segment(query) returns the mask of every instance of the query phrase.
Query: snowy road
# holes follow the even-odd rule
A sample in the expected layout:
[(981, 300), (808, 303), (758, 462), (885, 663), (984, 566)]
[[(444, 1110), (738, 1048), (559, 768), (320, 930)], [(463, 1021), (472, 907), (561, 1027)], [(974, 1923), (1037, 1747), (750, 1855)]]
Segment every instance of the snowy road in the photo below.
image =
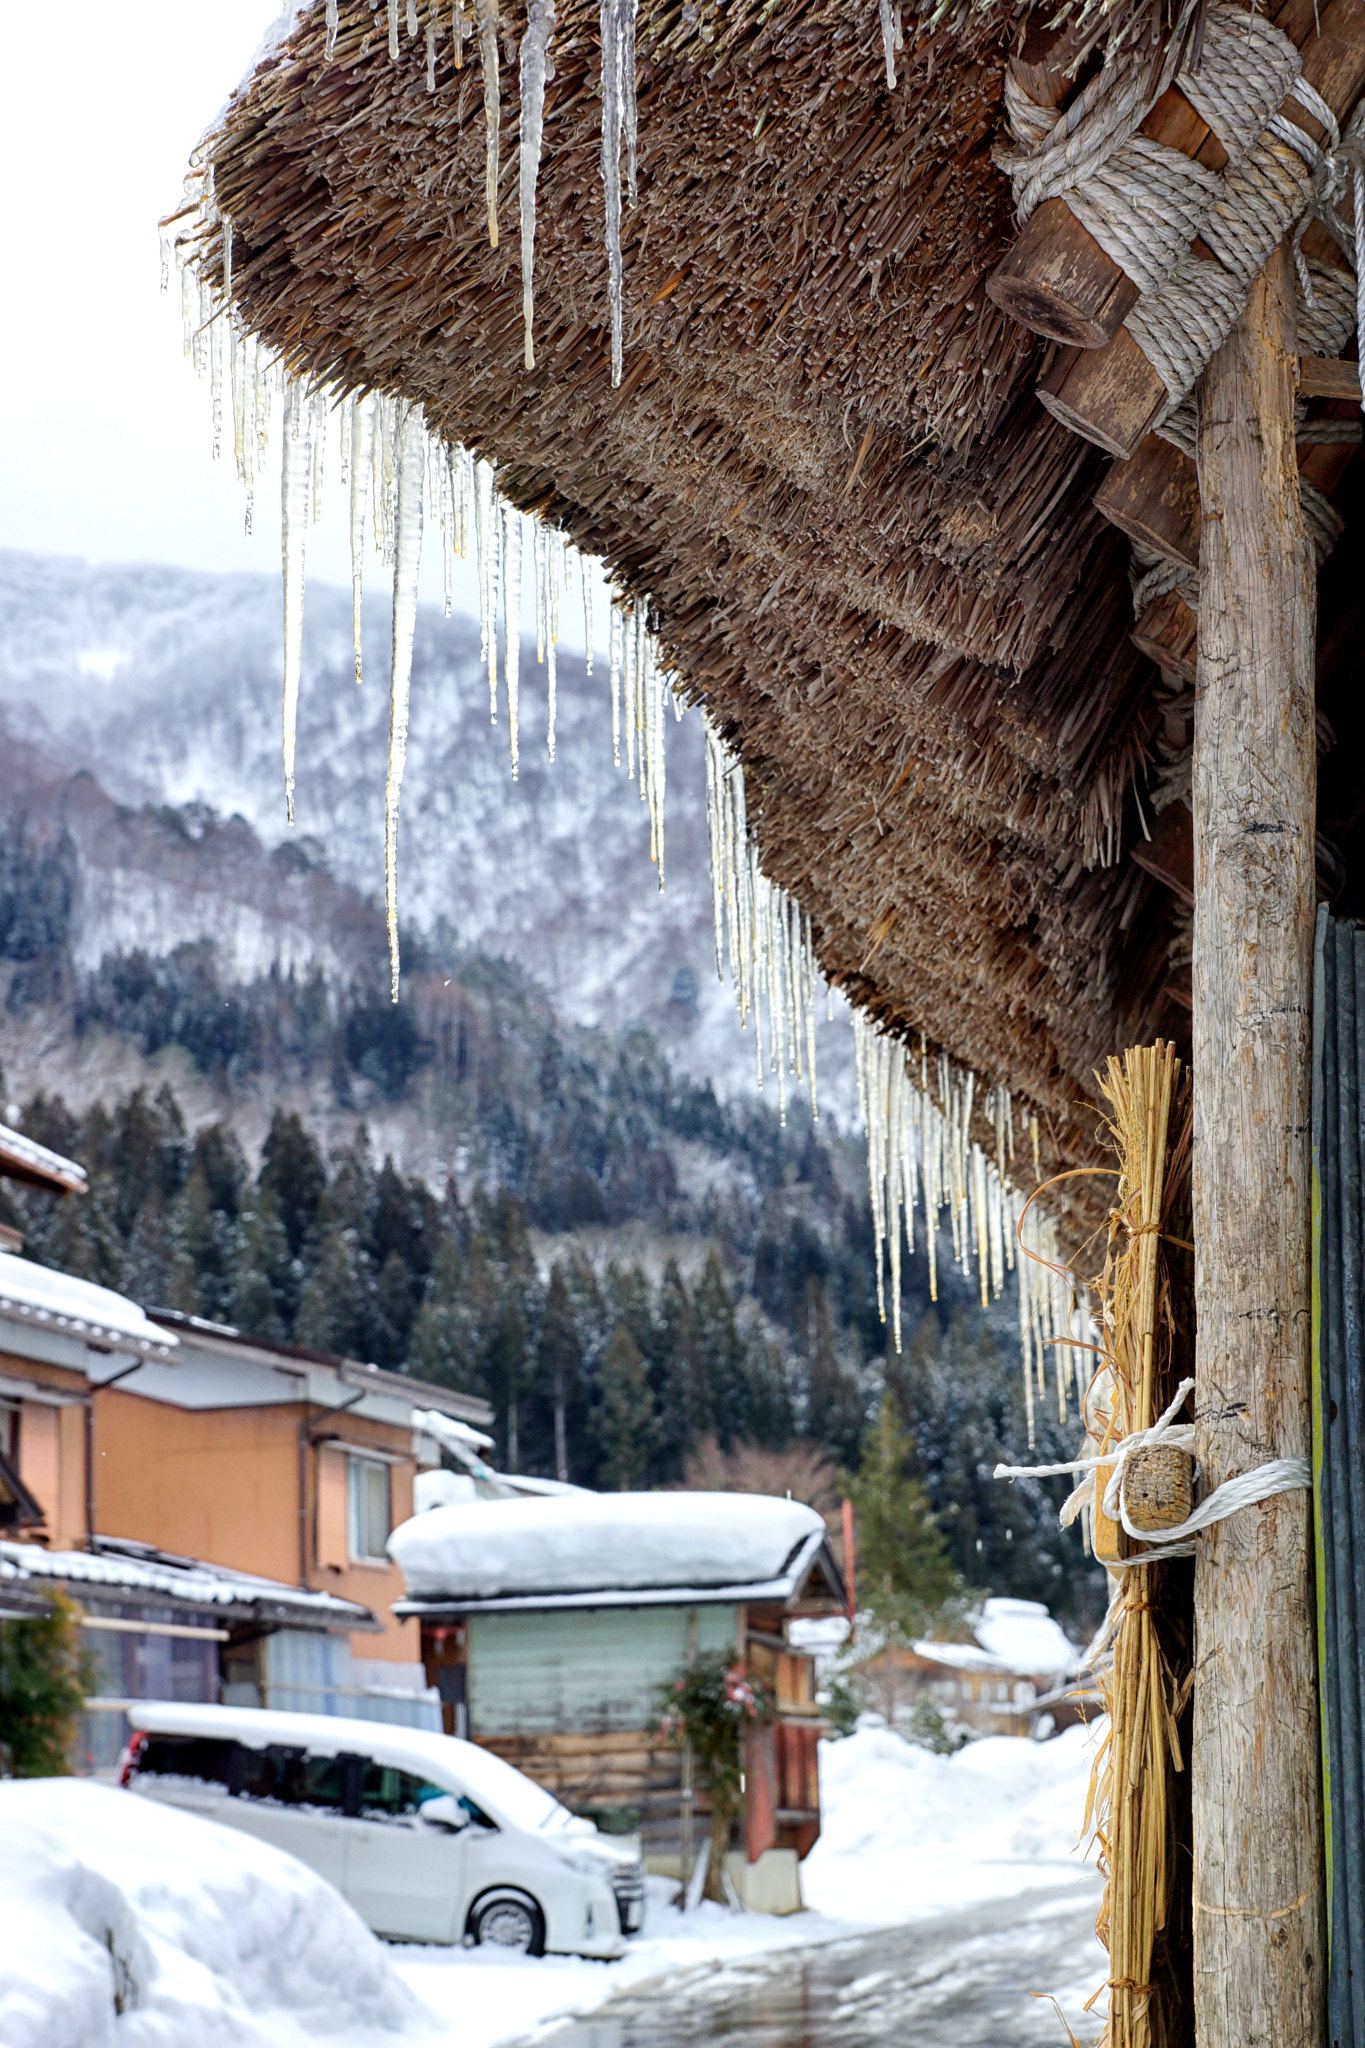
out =
[(553, 2048), (700, 2048), (721, 2039), (735, 2048), (869, 2048), (886, 2040), (924, 2048), (1065, 2048), (1065, 2031), (1045, 1993), (1055, 1993), (1071, 2027), (1084, 2037), (1098, 2033), (1101, 2013), (1085, 2016), (1080, 2008), (1104, 1977), (1106, 1960), (1092, 1933), (1099, 1889), (1074, 1884), (840, 1942), (695, 1973), (621, 1994), (595, 2014), (553, 2030)]

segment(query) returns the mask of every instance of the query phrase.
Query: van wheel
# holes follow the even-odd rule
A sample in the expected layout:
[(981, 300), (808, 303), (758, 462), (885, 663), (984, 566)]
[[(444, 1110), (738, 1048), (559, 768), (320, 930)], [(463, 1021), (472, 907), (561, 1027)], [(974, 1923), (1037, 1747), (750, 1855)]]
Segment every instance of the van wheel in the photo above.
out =
[(480, 1900), (471, 1913), (469, 1924), (470, 1933), (476, 1945), (488, 1945), (538, 1957), (544, 1954), (545, 1927), (542, 1913), (533, 1900), (520, 1892), (494, 1892)]

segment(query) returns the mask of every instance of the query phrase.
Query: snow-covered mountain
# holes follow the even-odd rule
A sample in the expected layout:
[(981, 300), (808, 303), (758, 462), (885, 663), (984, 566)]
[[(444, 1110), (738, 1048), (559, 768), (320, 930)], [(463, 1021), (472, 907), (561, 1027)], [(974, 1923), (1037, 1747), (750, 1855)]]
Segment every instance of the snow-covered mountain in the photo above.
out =
[[(615, 1029), (645, 1022), (680, 1066), (729, 1090), (754, 1087), (754, 1048), (716, 974), (711, 922), (701, 727), (693, 714), (667, 725), (666, 889), (650, 867), (647, 811), (624, 770), (613, 767), (605, 652), (589, 677), (580, 656), (560, 655), (556, 762), (546, 758), (544, 670), (523, 642), (520, 779), (511, 780), (506, 719), (492, 727), (476, 622), (425, 608), (418, 617), (400, 840), (400, 913), (425, 927), (446, 918), (461, 943), (513, 958), (542, 982), (566, 1017)], [(207, 804), (223, 817), (238, 811), (270, 847), (286, 840), (280, 744), (280, 591), (274, 579), (212, 576), (163, 567), (113, 566), (0, 551), (0, 709), (11, 731), (75, 768), (86, 767), (123, 803)], [(370, 896), (382, 895), (389, 618), (383, 596), (366, 597), (365, 685), (353, 682), (349, 593), (318, 585), (308, 590), (298, 728), (296, 829), (339, 879)], [(113, 874), (103, 903), (83, 918), (82, 954), (142, 945), (161, 953), (185, 939), (213, 935), (241, 973), (332, 954), (336, 936), (265, 902), (248, 904), (158, 887), (143, 873)], [(820, 1027), (822, 1095), (847, 1110), (851, 1059), (847, 1024)]]

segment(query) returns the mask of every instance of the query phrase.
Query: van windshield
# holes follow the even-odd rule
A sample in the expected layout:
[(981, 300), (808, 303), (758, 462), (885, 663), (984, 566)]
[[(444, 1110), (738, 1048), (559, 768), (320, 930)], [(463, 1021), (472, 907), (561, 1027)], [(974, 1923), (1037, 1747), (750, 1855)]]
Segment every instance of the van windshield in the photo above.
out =
[(529, 1832), (552, 1832), (566, 1828), (591, 1832), (591, 1823), (582, 1822), (540, 1786), (491, 1752), (476, 1752), (476, 1760), (465, 1753), (456, 1768), (464, 1789), (503, 1822)]

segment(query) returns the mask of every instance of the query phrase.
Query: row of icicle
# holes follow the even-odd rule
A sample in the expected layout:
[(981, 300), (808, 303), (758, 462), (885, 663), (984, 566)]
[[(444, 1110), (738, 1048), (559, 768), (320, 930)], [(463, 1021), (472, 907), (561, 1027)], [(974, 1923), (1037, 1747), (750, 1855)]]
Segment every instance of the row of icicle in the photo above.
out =
[(724, 980), (726, 955), (742, 1028), (753, 1018), (757, 1085), (762, 1090), (764, 1073), (762, 1016), (767, 1009), (768, 1067), (777, 1077), (780, 1121), (785, 1125), (787, 1077), (808, 1080), (813, 1118), (818, 1116), (815, 1064), (817, 976), (811, 921), (802, 907), (763, 874), (755, 841), (749, 831), (743, 766), (705, 718), (706, 790), (717, 973)]
[[(955, 1260), (966, 1274), (975, 1255), (982, 1307), (1004, 1292), (1007, 1273), (1017, 1268), (1024, 1395), (1030, 1447), (1035, 1438), (1035, 1400), (1046, 1398), (1046, 1369), (1051, 1352), (1058, 1419), (1065, 1423), (1069, 1396), (1078, 1406), (1087, 1378), (1079, 1328), (1085, 1312), (1060, 1251), (1057, 1224), (1011, 1181), (1008, 1170), (1015, 1157), (1015, 1110), (1006, 1087), (988, 1092), (983, 1107), (996, 1135), (994, 1160), (971, 1135), (977, 1077), (953, 1065), (944, 1052), (931, 1059), (923, 1038), (917, 1059), (903, 1041), (885, 1036), (865, 1014), (853, 1013), (858, 1094), (867, 1137), (879, 1310), (885, 1322), (888, 1277), (894, 1346), (901, 1351), (901, 1250), (914, 1251), (914, 1213), (922, 1200), (931, 1297), (937, 1301), (937, 1241), (940, 1213), (947, 1206)], [(1037, 1118), (1028, 1119), (1035, 1177), (1039, 1178)]]
[[(481, 660), (486, 664), (492, 722), (505, 703), (513, 778), (520, 754), (520, 649), (526, 517), (498, 492), (493, 465), (427, 432), (421, 407), (381, 393), (352, 397), (301, 381), (244, 325), (230, 301), (232, 229), (217, 213), (207, 176), (201, 217), (222, 234), (223, 295), (187, 259), (185, 231), (163, 247), (163, 286), (173, 250), (181, 264), (185, 349), (212, 388), (214, 456), (222, 454), (225, 393), (230, 403), (233, 453), (251, 521), (255, 486), (268, 450), (272, 401), (282, 400), (281, 506), (284, 609), (283, 757), (287, 816), (293, 823), (295, 734), (301, 671), (306, 532), (320, 514), (330, 424), (337, 421), (339, 482), (349, 501), (355, 678), (362, 683), (363, 563), (369, 543), (393, 576), (389, 743), (385, 785), (385, 888), (393, 997), (398, 991), (397, 840), (421, 554), (425, 530), (439, 525), (448, 616), (455, 559), (477, 554)], [(966, 1272), (975, 1253), (984, 1306), (1016, 1266), (1029, 1442), (1051, 1352), (1059, 1417), (1084, 1386), (1075, 1291), (1058, 1252), (1057, 1227), (1011, 1183), (1015, 1121), (1007, 1089), (995, 1089), (984, 1105), (997, 1133), (994, 1162), (969, 1135), (977, 1084), (973, 1075), (921, 1052), (917, 1082), (905, 1047), (853, 1012), (859, 1099), (867, 1136), (880, 1306), (885, 1319), (885, 1271), (889, 1256), (893, 1337), (900, 1350), (900, 1231), (913, 1253), (913, 1210), (923, 1195), (931, 1292), (937, 1300), (937, 1223), (947, 1205), (955, 1257)], [(819, 975), (809, 915), (765, 875), (749, 828), (743, 767), (705, 720), (707, 802), (718, 974), (729, 970), (742, 1026), (753, 1020), (758, 1086), (766, 1068), (775, 1074), (783, 1122), (789, 1077), (807, 1081), (816, 1114), (815, 1031)], [(664, 884), (665, 698), (673, 688), (643, 601), (612, 596), (609, 651), (613, 759), (637, 782), (650, 819), (650, 852)], [(556, 643), (561, 602), (578, 576), (588, 672), (593, 668), (592, 580), (587, 565), (562, 532), (531, 520), (537, 660), (547, 669), (547, 750), (555, 758)], [(1022, 1215), (1022, 1244), (1033, 1257), (1014, 1258)]]
[[(168, 281), (171, 250), (181, 262), (185, 352), (211, 384), (214, 456), (222, 454), (225, 391), (230, 402), (232, 456), (245, 493), (250, 532), (255, 488), (268, 451), (272, 400), (282, 401), (281, 485), (284, 654), (282, 749), (287, 818), (294, 820), (295, 738), (300, 683), (307, 528), (320, 517), (329, 436), (336, 421), (340, 487), (349, 500), (355, 677), (362, 683), (363, 567), (368, 544), (393, 575), (389, 746), (385, 788), (386, 904), (393, 994), (398, 990), (397, 828), (406, 750), (413, 643), (423, 539), (428, 528), (439, 525), (444, 567), (445, 611), (450, 615), (455, 559), (477, 554), (481, 659), (487, 667), (491, 720), (505, 707), (513, 779), (520, 769), (520, 659), (527, 518), (497, 490), (493, 465), (427, 432), (421, 407), (381, 393), (350, 397), (298, 379), (240, 320), (238, 313), (187, 260), (183, 233), (163, 246), (163, 285)], [(612, 604), (609, 639), (614, 760), (635, 778), (650, 821), (650, 855), (664, 884), (665, 701), (674, 686), (648, 623), (648, 603), (618, 596)], [(561, 531), (530, 520), (537, 661), (547, 669), (547, 751), (554, 760), (560, 606), (576, 578), (582, 603), (587, 669), (593, 669), (592, 573)], [(223, 225), (224, 281), (231, 283), (230, 231)], [(213, 219), (210, 183), (204, 210)]]
[[(636, 32), (638, 0), (600, 0), (600, 164), (603, 188), (611, 338), (611, 383), (620, 386), (623, 365), (624, 271), (621, 243), (623, 150), (626, 162), (626, 198), (633, 206), (637, 196), (638, 136), (636, 81)], [(449, 35), (454, 71), (462, 72), (466, 37), (477, 39), (482, 73), (485, 140), (484, 198), (490, 247), (498, 248), (498, 193), (500, 181), (501, 91), (499, 65), (499, 9), (496, 0), (474, 0), (474, 22), (468, 24), (463, 0), (385, 0), (388, 53), (395, 64), (402, 60), (402, 28), (424, 57), (426, 91), (437, 92), (439, 50)], [(554, 0), (527, 0), (526, 25), (519, 47), (520, 96), (518, 190), (525, 368), (534, 369), (534, 260), (538, 177), (542, 154), (546, 86), (554, 79), (553, 44), (556, 15)], [(895, 55), (903, 49), (901, 7), (879, 0), (879, 23), (888, 92), (896, 87)], [(340, 0), (326, 0), (326, 57), (334, 59), (340, 27)], [(370, 0), (371, 13), (378, 11), (380, 0)]]

